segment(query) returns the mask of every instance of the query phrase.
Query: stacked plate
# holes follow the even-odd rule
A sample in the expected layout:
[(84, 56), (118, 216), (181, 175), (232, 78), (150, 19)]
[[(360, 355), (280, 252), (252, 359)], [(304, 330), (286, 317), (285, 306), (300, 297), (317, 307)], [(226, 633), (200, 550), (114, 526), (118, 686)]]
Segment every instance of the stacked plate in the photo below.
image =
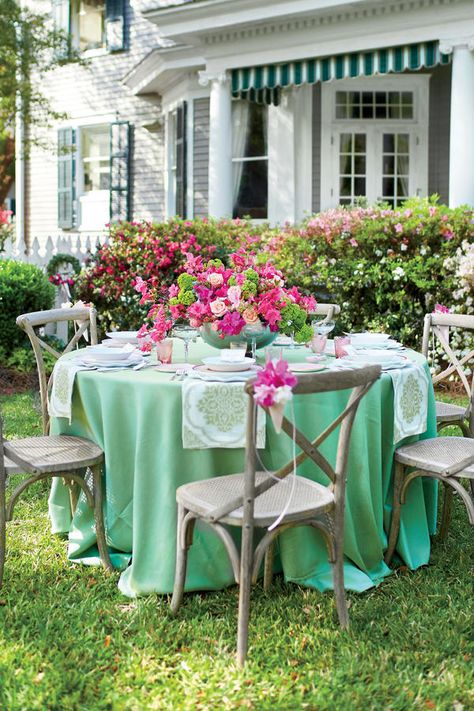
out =
[(110, 347), (122, 347), (127, 344), (137, 345), (138, 343), (137, 331), (114, 331), (106, 333), (107, 338), (102, 343)]
[(255, 366), (255, 359), (246, 357), (240, 360), (232, 361), (227, 361), (217, 356), (203, 358), (203, 364), (195, 367), (192, 374), (202, 379), (224, 382), (241, 381), (254, 376), (260, 366)]
[(124, 368), (138, 365), (144, 361), (142, 353), (131, 345), (128, 344), (119, 348), (110, 348), (104, 345), (90, 346), (80, 351), (77, 360), (79, 364), (92, 367), (105, 368)]
[(380, 365), (383, 370), (387, 370), (401, 368), (410, 365), (411, 361), (407, 357), (391, 352), (387, 352), (382, 350), (372, 349), (366, 349), (354, 355), (348, 356), (343, 359), (344, 363), (358, 365), (366, 364), (371, 365)]

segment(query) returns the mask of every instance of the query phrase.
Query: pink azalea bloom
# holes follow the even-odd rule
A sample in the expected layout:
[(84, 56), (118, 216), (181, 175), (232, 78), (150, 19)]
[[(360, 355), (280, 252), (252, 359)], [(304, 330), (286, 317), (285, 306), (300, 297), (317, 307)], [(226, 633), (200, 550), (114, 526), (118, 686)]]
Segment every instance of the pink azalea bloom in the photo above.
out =
[(413, 212), (411, 209), (406, 209), (403, 214), (406, 218), (408, 218), (412, 216)]
[(179, 288), (177, 284), (172, 284), (169, 288), (168, 292), (170, 298), (173, 298), (177, 296), (179, 292)]
[(428, 211), (430, 216), (432, 217), (436, 214), (437, 210), (437, 207), (433, 206), (429, 206)]
[(287, 361), (280, 359), (279, 360), (267, 362), (264, 368), (257, 373), (255, 384), (255, 399), (258, 404), (264, 407), (268, 407), (274, 404), (278, 399), (278, 392), (279, 388), (293, 388), (297, 383), (297, 377), (291, 372)]
[(436, 303), (434, 308), (433, 313), (443, 313), (447, 314), (450, 313), (450, 309), (447, 307), (439, 303)]
[(355, 238), (351, 238), (349, 241), (349, 244), (354, 247), (357, 247), (358, 245), (358, 243), (356, 239)]
[(230, 336), (239, 335), (246, 323), (240, 313), (235, 311), (225, 313), (219, 324), (221, 333), (226, 336)]
[(404, 228), (403, 229), (403, 225), (401, 223), (397, 223), (395, 226), (395, 232), (400, 233), (402, 233)]

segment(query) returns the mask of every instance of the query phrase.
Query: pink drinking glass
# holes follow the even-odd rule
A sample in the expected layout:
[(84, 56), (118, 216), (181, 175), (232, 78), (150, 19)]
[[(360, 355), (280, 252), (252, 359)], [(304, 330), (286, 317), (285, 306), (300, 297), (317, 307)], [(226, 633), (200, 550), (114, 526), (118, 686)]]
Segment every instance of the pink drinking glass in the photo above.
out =
[(311, 350), (320, 358), (322, 358), (326, 347), (327, 341), (327, 336), (315, 333), (311, 341)]
[(335, 337), (334, 340), (335, 354), (336, 358), (340, 358), (348, 355), (348, 354), (345, 348), (346, 346), (350, 345), (350, 337), (346, 336), (341, 336), (339, 337)]
[(172, 361), (173, 339), (165, 339), (157, 343), (157, 356), (159, 361), (163, 364), (170, 364)]

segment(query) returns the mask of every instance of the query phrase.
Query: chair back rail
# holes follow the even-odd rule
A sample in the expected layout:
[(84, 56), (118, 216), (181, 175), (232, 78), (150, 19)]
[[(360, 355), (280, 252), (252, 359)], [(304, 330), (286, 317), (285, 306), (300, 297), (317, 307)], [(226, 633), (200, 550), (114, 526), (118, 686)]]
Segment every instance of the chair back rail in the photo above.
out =
[[(48, 395), (52, 384), (52, 378), (47, 378), (46, 369), (43, 355), (43, 351), (47, 351), (56, 359), (77, 347), (80, 340), (88, 329), (90, 336), (90, 344), (95, 345), (97, 341), (96, 309), (92, 307), (62, 308), (28, 313), (18, 316), (16, 323), (28, 336), (33, 349), (37, 366), (40, 392), (43, 432), (46, 436), (49, 432)], [(60, 322), (72, 322), (74, 326), (74, 334), (61, 351), (58, 350), (43, 340), (37, 331), (49, 324)]]
[(448, 366), (432, 377), (434, 386), (456, 372), (461, 381), (469, 399), (469, 412), (471, 416), (474, 411), (474, 378), (471, 377), (471, 384), (466, 376), (463, 366), (471, 361), (474, 361), (474, 348), (459, 358), (450, 346), (445, 330), (450, 327), (473, 331), (474, 337), (474, 315), (435, 313), (436, 314), (425, 314), (422, 347), (422, 353), (428, 360), (429, 356), (430, 339), (431, 335), (441, 347), (448, 362)]
[(336, 316), (340, 314), (341, 310), (340, 306), (336, 304), (328, 303), (320, 303), (318, 302), (315, 308), (311, 313), (312, 316), (325, 316), (325, 320), (332, 320)]
[[(256, 451), (255, 447), (256, 407), (253, 398), (253, 380), (245, 386), (249, 397), (247, 420), (246, 481), (244, 494), (215, 509), (206, 516), (206, 520), (213, 522), (217, 521), (244, 504), (244, 509), (258, 496), (292, 472), (296, 462), (297, 467), (309, 457), (328, 477), (335, 493), (338, 489), (338, 500), (343, 502), (345, 487), (345, 469), (347, 462), (348, 446), (353, 422), (359, 403), (376, 380), (380, 377), (381, 367), (376, 365), (345, 372), (324, 372), (300, 376), (293, 392), (297, 395), (339, 391), (351, 389), (352, 391), (346, 406), (332, 422), (312, 442), (292, 423), (284, 416), (281, 429), (304, 451), (298, 454), (295, 461), (291, 460), (275, 472), (272, 478), (268, 478), (258, 484), (255, 483), (255, 471)], [(340, 424), (340, 429), (335, 467), (333, 467), (319, 450), (320, 446)]]

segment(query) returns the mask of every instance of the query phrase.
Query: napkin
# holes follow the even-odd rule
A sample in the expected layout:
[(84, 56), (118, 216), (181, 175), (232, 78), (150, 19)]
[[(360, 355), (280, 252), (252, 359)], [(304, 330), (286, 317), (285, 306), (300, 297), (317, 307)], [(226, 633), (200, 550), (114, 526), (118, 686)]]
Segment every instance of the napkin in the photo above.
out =
[(394, 392), (394, 429), (393, 440), (394, 444), (409, 436), (421, 434), (426, 431), (427, 425), (428, 393), (429, 382), (427, 374), (423, 365), (412, 364), (401, 369), (392, 370), (388, 371), (392, 381)]
[[(248, 396), (244, 390), (244, 382), (208, 382), (195, 379), (188, 379), (183, 382), (182, 393), (182, 435), (183, 449), (231, 448), (245, 448)], [(265, 448), (265, 414), (262, 408), (257, 408), (257, 448)]]
[(48, 403), (48, 412), (51, 417), (63, 417), (68, 419), (71, 425), (72, 411), (72, 397), (75, 377), (77, 372), (83, 370), (89, 370), (93, 369), (91, 366), (85, 365), (75, 359), (64, 359), (60, 358), (55, 364), (52, 375), (52, 387)]

